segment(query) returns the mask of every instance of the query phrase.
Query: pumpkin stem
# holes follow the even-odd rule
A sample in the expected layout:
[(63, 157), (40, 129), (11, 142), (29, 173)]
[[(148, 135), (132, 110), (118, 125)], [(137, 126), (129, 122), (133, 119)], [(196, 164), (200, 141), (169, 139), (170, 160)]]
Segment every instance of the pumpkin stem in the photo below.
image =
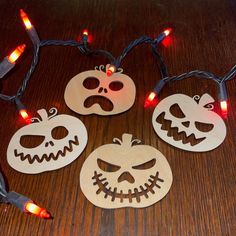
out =
[(122, 145), (126, 147), (130, 147), (134, 144), (132, 143), (140, 143), (141, 141), (137, 139), (134, 139), (132, 142), (132, 135), (130, 134), (126, 134), (126, 133), (122, 135), (122, 143), (123, 141)]
[(206, 93), (202, 95), (199, 101), (199, 105), (203, 107), (209, 104), (214, 102), (214, 99), (208, 94)]
[(41, 121), (48, 120), (48, 115), (46, 110), (45, 109), (41, 109), (37, 111), (37, 112), (41, 118)]
[(136, 143), (138, 144), (141, 143), (141, 141), (137, 139), (132, 140), (132, 135), (130, 134), (124, 133), (122, 136), (122, 142), (121, 140), (117, 138), (113, 138), (113, 142), (123, 146), (124, 147), (128, 148), (132, 146), (135, 142)]

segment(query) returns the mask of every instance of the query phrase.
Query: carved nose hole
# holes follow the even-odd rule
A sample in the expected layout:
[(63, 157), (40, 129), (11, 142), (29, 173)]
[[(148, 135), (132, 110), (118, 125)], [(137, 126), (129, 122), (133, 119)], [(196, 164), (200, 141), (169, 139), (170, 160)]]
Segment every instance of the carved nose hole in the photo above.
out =
[(127, 181), (130, 183), (134, 183), (135, 181), (134, 177), (128, 172), (124, 172), (119, 176), (118, 181), (119, 183), (126, 180)]
[(186, 127), (189, 127), (190, 123), (189, 121), (185, 121), (187, 122), (182, 122), (182, 125)]
[(105, 87), (104, 91), (106, 94), (108, 92), (106, 88)]
[(51, 141), (48, 143), (52, 146), (54, 146), (54, 143)]
[(46, 142), (45, 145), (45, 147), (48, 147), (49, 145), (54, 146), (54, 144), (51, 140), (50, 142)]
[(98, 91), (98, 93), (100, 93), (104, 90), (103, 89), (101, 86)]

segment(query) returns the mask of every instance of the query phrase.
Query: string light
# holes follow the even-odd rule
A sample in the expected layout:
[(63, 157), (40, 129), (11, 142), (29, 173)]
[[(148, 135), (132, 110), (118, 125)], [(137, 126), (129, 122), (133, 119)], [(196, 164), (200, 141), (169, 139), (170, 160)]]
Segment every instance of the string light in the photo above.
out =
[(88, 30), (86, 29), (83, 30), (83, 35), (89, 36), (88, 35)]
[(24, 9), (20, 9), (20, 16), (25, 26), (27, 32), (30, 38), (34, 45), (38, 45), (40, 42), (38, 35), (34, 27), (31, 23), (28, 16), (23, 10)]
[(116, 67), (114, 65), (110, 65), (108, 68), (106, 74), (107, 72), (107, 76), (112, 76), (112, 74), (116, 72)]
[(52, 217), (50, 213), (44, 209), (35, 204), (32, 200), (25, 196), (16, 192), (12, 191), (8, 192), (6, 189), (5, 181), (0, 171), (0, 203), (9, 203), (13, 205), (19, 209), (23, 212), (32, 214), (37, 216), (41, 218), (48, 219), (52, 219)]
[(164, 36), (170, 36), (168, 35), (172, 32), (172, 28), (167, 28), (166, 31), (165, 29), (163, 33), (166, 35)]
[(227, 105), (227, 101), (221, 101), (220, 103), (222, 115), (225, 116), (223, 117), (227, 116), (228, 110)]
[(82, 42), (86, 45), (88, 41), (89, 35), (88, 30), (86, 29), (84, 29), (82, 33)]
[(15, 103), (19, 114), (25, 122), (29, 124), (30, 122), (31, 124), (31, 120), (29, 115), (26, 109), (26, 108), (22, 103), (18, 97), (15, 98)]
[(169, 36), (172, 31), (172, 28), (168, 28), (165, 30), (157, 37), (156, 42), (157, 44), (161, 42), (168, 36)]
[[(153, 39), (147, 36), (143, 36), (133, 41), (126, 47), (118, 58), (115, 58), (109, 51), (99, 49), (95, 50), (88, 49), (88, 43), (87, 45), (89, 34), (87, 29), (83, 30), (81, 43), (76, 41), (70, 40), (66, 41), (60, 40), (42, 40), (41, 42), (34, 27), (30, 21), (26, 13), (21, 9), (20, 11), (20, 15), (23, 22), (26, 30), (34, 45), (34, 49), (33, 60), (29, 69), (24, 79), (22, 84), (18, 90), (17, 95), (9, 96), (4, 94), (0, 94), (0, 98), (6, 101), (13, 101), (18, 99), (15, 99), (21, 97), (26, 89), (27, 84), (38, 62), (38, 58), (39, 48), (45, 46), (55, 45), (70, 46), (74, 46), (78, 48), (82, 54), (89, 55), (102, 55), (110, 60), (110, 65), (106, 72), (108, 76), (112, 76), (120, 66), (122, 61), (132, 49), (139, 45), (143, 43), (147, 43), (151, 45), (154, 56), (158, 59), (162, 80), (158, 82), (156, 86), (153, 90), (147, 97), (145, 101), (145, 107), (152, 103), (160, 92), (165, 83), (186, 78), (189, 76), (194, 76), (207, 78), (213, 80), (219, 84), (221, 84), (220, 79), (209, 72), (200, 71), (198, 70), (187, 73), (177, 76), (169, 77), (166, 66), (163, 59), (160, 55), (157, 50), (157, 44), (161, 42), (171, 34), (173, 28), (168, 28), (163, 31), (157, 38)], [(14, 65), (15, 61), (17, 58), (16, 54), (12, 54), (12, 55), (3, 60), (0, 64), (0, 78), (2, 78)], [(20, 109), (18, 105), (17, 107), (18, 111), (24, 120), (29, 120), (29, 116), (25, 107), (20, 105)], [(221, 81), (227, 81), (233, 79), (236, 73), (236, 64), (230, 71)], [(225, 113), (227, 109), (226, 108), (227, 102), (222, 104), (222, 111)], [(224, 95), (222, 99), (222, 92), (220, 92), (220, 102), (227, 101)], [(18, 52), (22, 52), (26, 45), (22, 45), (18, 48)], [(6, 61), (8, 61), (8, 65), (6, 67)]]
[(157, 101), (157, 96), (160, 92), (164, 86), (166, 82), (164, 80), (160, 80), (155, 87), (153, 91), (152, 90), (148, 96), (145, 101), (144, 106), (146, 108), (150, 106), (154, 103), (155, 100), (154, 100), (156, 97), (156, 103)]
[(23, 22), (27, 30), (30, 30), (32, 27), (32, 25), (27, 15), (23, 10), (24, 9), (20, 9), (20, 15)]
[[(154, 89), (150, 94), (146, 101), (145, 101), (144, 105), (148, 105), (150, 102), (149, 100), (155, 95), (159, 94), (166, 83), (170, 83), (176, 81), (177, 81), (188, 78), (195, 77), (203, 78), (212, 80), (213, 81), (217, 84), (219, 88), (218, 99), (220, 102), (222, 116), (225, 118), (227, 117), (227, 111), (228, 113), (227, 104), (227, 97), (228, 99), (225, 83), (225, 81), (229, 81), (229, 80), (233, 79), (236, 74), (236, 64), (230, 71), (227, 75), (222, 78), (220, 78), (209, 72), (197, 70), (188, 72), (189, 73), (184, 73), (178, 76), (173, 76), (171, 77), (167, 76), (161, 79), (157, 84)], [(152, 96), (150, 95), (153, 94)]]
[(15, 62), (21, 55), (24, 51), (26, 46), (27, 45), (23, 44), (19, 46), (10, 54), (10, 55), (4, 58), (2, 62), (0, 62), (0, 78), (2, 78), (15, 66)]
[(223, 82), (222, 80), (219, 84), (219, 91), (218, 95), (220, 103), (221, 110), (222, 116), (226, 118), (227, 116), (228, 111), (227, 106), (227, 98), (228, 100), (227, 92), (225, 84), (224, 80)]
[(21, 55), (24, 51), (26, 46), (27, 45), (23, 44), (21, 45), (20, 45), (7, 57), (9, 62), (13, 64)]
[(27, 212), (35, 215), (41, 218), (47, 219), (51, 219), (52, 218), (49, 212), (48, 212), (44, 209), (35, 204), (31, 201), (30, 201), (26, 203), (25, 206), (25, 212)]
[(150, 93), (146, 99), (144, 105), (145, 108), (149, 107), (153, 104), (154, 100), (157, 96), (158, 95), (154, 92), (150, 92)]

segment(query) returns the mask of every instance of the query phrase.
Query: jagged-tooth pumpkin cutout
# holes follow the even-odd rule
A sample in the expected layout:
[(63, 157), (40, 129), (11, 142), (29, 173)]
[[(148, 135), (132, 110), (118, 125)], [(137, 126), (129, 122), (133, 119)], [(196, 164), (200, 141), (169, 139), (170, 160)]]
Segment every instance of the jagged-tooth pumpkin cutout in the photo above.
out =
[(83, 72), (77, 75), (70, 80), (66, 87), (64, 96), (67, 106), (74, 111), (80, 114), (85, 115), (92, 114), (105, 115), (113, 115), (121, 113), (128, 110), (134, 104), (136, 91), (135, 85), (131, 78), (124, 74), (122, 69), (120, 68), (111, 76), (107, 76), (106, 72), (102, 70), (108, 69), (109, 65), (107, 65), (106, 68), (103, 66), (95, 67), (95, 70), (91, 70)]
[(42, 119), (37, 118), (33, 118), (32, 123), (23, 127), (16, 132), (10, 141), (7, 152), (7, 160), (11, 167), (23, 173), (33, 174), (58, 169), (63, 167), (69, 164), (77, 158), (81, 154), (85, 147), (88, 139), (87, 135), (87, 131), (83, 123), (78, 119), (72, 116), (64, 114), (57, 115), (57, 109), (53, 108), (49, 111), (50, 116), (49, 117), (45, 109), (38, 110), (38, 113)]
[(128, 134), (123, 134), (122, 141), (116, 138), (112, 141), (117, 143), (104, 145), (93, 151), (85, 161), (82, 167), (80, 175), (80, 184), (83, 192), (87, 199), (95, 205), (104, 208), (116, 208), (129, 207), (140, 208), (149, 206), (155, 203), (164, 197), (168, 192), (172, 183), (172, 173), (169, 165), (165, 157), (158, 150), (151, 146), (145, 145), (141, 145), (139, 140), (132, 140), (132, 135)]
[(226, 134), (226, 127), (224, 121), (218, 114), (213, 111), (213, 104), (214, 100), (209, 94), (205, 94), (201, 97), (197, 95), (192, 98), (183, 94), (175, 94), (164, 99), (156, 106), (152, 118), (152, 124), (157, 135), (166, 142), (178, 148), (194, 152), (202, 152), (211, 150), (217, 147), (224, 141)]

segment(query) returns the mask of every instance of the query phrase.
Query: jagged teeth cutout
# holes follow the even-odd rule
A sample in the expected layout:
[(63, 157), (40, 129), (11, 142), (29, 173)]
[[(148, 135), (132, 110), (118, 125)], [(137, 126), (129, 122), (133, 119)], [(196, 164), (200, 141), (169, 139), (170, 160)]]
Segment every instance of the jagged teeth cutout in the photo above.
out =
[(16, 132), (10, 141), (7, 152), (7, 160), (11, 167), (12, 167), (18, 171), (24, 173), (33, 174), (58, 169), (63, 167), (69, 164), (77, 158), (78, 158), (86, 146), (88, 138), (86, 129), (83, 123), (78, 119), (72, 116), (64, 114), (57, 115), (57, 110), (54, 108), (48, 112), (44, 109), (38, 111), (39, 117), (32, 118), (32, 123), (23, 127)]
[(181, 149), (196, 152), (200, 152), (212, 150), (218, 146), (224, 141), (226, 134), (226, 127), (224, 121), (218, 114), (213, 111), (213, 104), (209, 104), (215, 101), (209, 94), (205, 94), (201, 97), (197, 95), (192, 98), (183, 94), (175, 94), (164, 99), (157, 105), (153, 113), (152, 119), (152, 123), (155, 131), (158, 136), (165, 141), (170, 144)]

